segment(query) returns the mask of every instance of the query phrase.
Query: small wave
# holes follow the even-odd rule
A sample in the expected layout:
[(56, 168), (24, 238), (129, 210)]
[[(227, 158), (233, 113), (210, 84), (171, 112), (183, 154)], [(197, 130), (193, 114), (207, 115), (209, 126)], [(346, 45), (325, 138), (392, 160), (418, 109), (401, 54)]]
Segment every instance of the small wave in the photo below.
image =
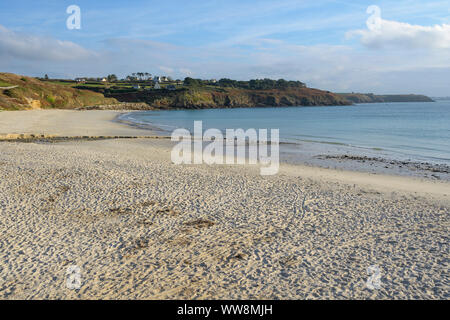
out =
[(347, 146), (351, 146), (350, 144), (342, 143), (343, 142), (326, 141), (311, 140), (307, 139), (299, 139), (300, 141), (314, 143), (328, 144), (332, 145)]
[(139, 113), (134, 112), (132, 113), (128, 113), (120, 115), (117, 119), (124, 122), (128, 122), (132, 125), (136, 125), (142, 128), (147, 129), (156, 130), (154, 129), (164, 132), (170, 132), (178, 128), (175, 126), (168, 125), (157, 123), (152, 122), (145, 119), (135, 117), (135, 115)]

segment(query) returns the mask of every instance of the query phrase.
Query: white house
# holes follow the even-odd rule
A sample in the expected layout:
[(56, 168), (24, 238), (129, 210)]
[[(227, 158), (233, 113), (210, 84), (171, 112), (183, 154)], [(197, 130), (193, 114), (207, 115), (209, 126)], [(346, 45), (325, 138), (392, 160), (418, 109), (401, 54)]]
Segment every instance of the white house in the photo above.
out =
[(159, 76), (155, 76), (153, 79), (154, 82), (157, 83), (161, 83), (162, 82), (162, 78)]
[(101, 81), (103, 82), (107, 82), (107, 79), (106, 78), (102, 78)]

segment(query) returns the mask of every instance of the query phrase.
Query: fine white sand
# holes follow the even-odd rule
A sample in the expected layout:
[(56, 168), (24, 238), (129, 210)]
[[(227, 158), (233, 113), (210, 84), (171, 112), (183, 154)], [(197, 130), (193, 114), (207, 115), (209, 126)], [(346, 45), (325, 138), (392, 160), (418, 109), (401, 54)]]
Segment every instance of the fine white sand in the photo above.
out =
[[(283, 165), (277, 176), (260, 176), (257, 166), (241, 166), (173, 165), (170, 160), (170, 141), (148, 139), (98, 141), (73, 141), (53, 143), (0, 142), (0, 299), (172, 299), (176, 298), (199, 299), (271, 299), (331, 298), (336, 299), (449, 299), (449, 242), (450, 184), (446, 182), (323, 169), (304, 166)], [(112, 122), (117, 113), (112, 111), (26, 111), (28, 112), (0, 112), (0, 134), (19, 133), (71, 136), (144, 136), (152, 133)], [(78, 291), (66, 287), (66, 269), (72, 265), (80, 266), (82, 283)], [(367, 289), (367, 267), (377, 265), (381, 274), (381, 289)]]
[(0, 112), (0, 135), (13, 134), (39, 134), (69, 136), (150, 136), (153, 132), (119, 124), (109, 120), (112, 120), (122, 112), (116, 111), (104, 111), (100, 110), (88, 111), (64, 110), (31, 110), (27, 111)]

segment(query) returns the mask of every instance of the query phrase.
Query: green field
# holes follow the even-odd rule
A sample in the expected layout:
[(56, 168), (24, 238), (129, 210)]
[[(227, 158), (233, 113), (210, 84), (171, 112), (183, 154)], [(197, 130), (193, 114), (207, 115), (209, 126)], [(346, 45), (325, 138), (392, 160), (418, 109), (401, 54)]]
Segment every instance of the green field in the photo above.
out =
[[(115, 94), (137, 92), (141, 90), (153, 90), (154, 86), (153, 82), (129, 82), (123, 81), (102, 83), (102, 82), (87, 81), (83, 83), (78, 83), (72, 87), (79, 89), (90, 90), (97, 92), (105, 94)], [(175, 85), (176, 89), (184, 88), (183, 86), (172, 83), (165, 83), (160, 85), (163, 90), (170, 85)], [(134, 89), (134, 85), (139, 85), (141, 89)]]
[(12, 84), (2, 81), (0, 81), (0, 87), (7, 87), (14, 86)]
[(77, 83), (76, 82), (60, 81), (46, 81), (44, 82), (54, 84), (68, 86), (72, 87), (77, 85)]

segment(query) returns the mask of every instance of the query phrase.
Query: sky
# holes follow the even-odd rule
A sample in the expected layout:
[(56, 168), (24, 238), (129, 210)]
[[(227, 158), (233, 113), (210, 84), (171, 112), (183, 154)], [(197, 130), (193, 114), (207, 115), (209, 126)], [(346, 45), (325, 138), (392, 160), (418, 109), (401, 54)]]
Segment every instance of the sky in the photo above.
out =
[[(0, 71), (35, 76), (48, 75), (55, 78), (98, 77), (113, 74), (123, 77), (134, 72), (148, 72), (154, 75), (164, 75), (182, 79), (187, 76), (206, 79), (231, 78), (241, 80), (260, 78), (299, 80), (311, 87), (338, 92), (358, 92), (382, 94), (415, 93), (433, 96), (450, 96), (450, 1), (430, 0), (353, 1), (331, 0), (189, 0), (154, 1), (58, 0), (34, 1), (0, 1)], [(73, 24), (72, 11), (67, 14), (67, 8), (72, 5), (80, 7), (80, 29), (67, 28), (67, 20)]]

